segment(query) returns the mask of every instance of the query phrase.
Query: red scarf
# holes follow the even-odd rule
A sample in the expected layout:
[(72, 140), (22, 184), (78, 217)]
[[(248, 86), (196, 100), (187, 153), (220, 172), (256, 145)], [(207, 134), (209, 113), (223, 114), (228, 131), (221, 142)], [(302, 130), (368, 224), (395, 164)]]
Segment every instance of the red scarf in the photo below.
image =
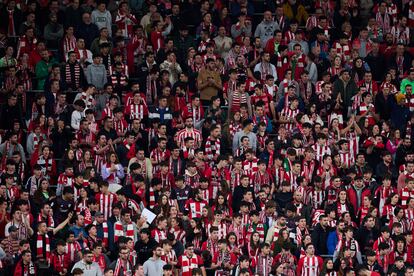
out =
[(39, 259), (45, 259), (48, 263), (50, 260), (50, 243), (49, 236), (46, 234), (42, 235), (39, 233), (37, 233), (36, 254), (36, 258)]
[(122, 270), (122, 275), (128, 275), (127, 272), (130, 271), (130, 272), (132, 271), (132, 267), (131, 263), (127, 260), (126, 262), (126, 266), (125, 266), (123, 261), (119, 258), (116, 263), (116, 265), (114, 271), (114, 276), (120, 276), (121, 274), (121, 268)]
[(14, 16), (14, 10), (9, 10), (7, 9), (9, 17), (8, 15), (8, 36), (15, 36), (16, 34), (15, 30), (14, 21), (13, 14)]

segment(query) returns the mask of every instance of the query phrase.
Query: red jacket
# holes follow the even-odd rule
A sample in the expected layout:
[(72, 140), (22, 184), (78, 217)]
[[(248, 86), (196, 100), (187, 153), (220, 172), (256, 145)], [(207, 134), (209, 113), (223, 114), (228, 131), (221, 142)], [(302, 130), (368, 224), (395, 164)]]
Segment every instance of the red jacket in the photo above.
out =
[[(353, 184), (351, 187), (347, 190), (347, 194), (348, 198), (354, 209), (356, 212), (358, 209), (358, 201), (357, 192)], [(370, 190), (366, 187), (364, 187), (361, 196), (361, 201), (362, 201), (364, 196), (369, 196), (370, 194)], [(362, 202), (359, 202), (359, 206), (361, 206)]]
[(54, 272), (57, 272), (57, 274), (61, 272), (65, 269), (68, 271), (71, 264), (70, 257), (71, 256), (67, 253), (60, 255), (56, 251), (52, 253), (50, 260), (51, 267), (53, 268)]
[[(20, 276), (24, 275), (23, 263), (22, 258), (16, 265), (13, 276)], [(31, 265), (30, 265), (26, 268), (28, 273), (28, 274), (26, 275), (31, 276), (37, 275), (37, 271), (36, 267), (32, 261)]]
[(154, 52), (158, 52), (159, 49), (164, 48), (164, 38), (162, 34), (162, 32), (154, 31), (153, 30), (150, 34), (150, 40), (154, 50)]
[[(266, 44), (265, 49), (264, 49), (266, 53), (270, 53), (271, 56), (275, 55), (275, 41), (274, 37), (273, 37), (269, 39)], [(284, 43), (282, 40), (279, 45), (285, 44)]]

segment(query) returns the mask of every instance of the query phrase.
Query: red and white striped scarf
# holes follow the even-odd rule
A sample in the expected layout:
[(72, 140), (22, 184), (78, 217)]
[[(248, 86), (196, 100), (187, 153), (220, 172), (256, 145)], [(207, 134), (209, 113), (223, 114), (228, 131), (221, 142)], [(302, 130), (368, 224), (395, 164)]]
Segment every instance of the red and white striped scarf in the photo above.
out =
[[(65, 55), (65, 59), (66, 59), (66, 55), (70, 50), (74, 50), (76, 47), (76, 38), (73, 36), (70, 37), (66, 36), (65, 36), (63, 40), (63, 51)], [(77, 56), (78, 61), (81, 58)]]
[(108, 106), (104, 108), (103, 113), (106, 114), (104, 115), (109, 117), (112, 118), (114, 117), (113, 110), (111, 110), (109, 106)]
[(159, 243), (162, 241), (167, 239), (167, 231), (165, 230), (159, 229), (158, 227), (153, 230), (153, 232), (154, 240)]
[(50, 242), (49, 237), (47, 234), (41, 235), (38, 231), (37, 235), (36, 250), (36, 258), (39, 259), (45, 259), (48, 263), (50, 260), (50, 252), (51, 254), (50, 247)]
[(310, 182), (311, 181), (316, 168), (316, 164), (315, 160), (311, 159), (313, 160), (307, 162), (307, 161), (304, 160), (302, 164), (302, 169), (304, 177)]
[(381, 214), (383, 213), (383, 209), (386, 201), (389, 195), (394, 192), (394, 189), (392, 187), (386, 188), (382, 186), (376, 190), (375, 195), (377, 198), (379, 195), (380, 200), (379, 205), (379, 214)]
[(156, 203), (155, 195), (155, 191), (154, 191), (153, 187), (150, 187), (149, 192), (149, 208), (152, 209), (155, 207)]
[[(411, 224), (414, 220), (414, 209), (413, 209), (408, 208), (404, 210), (405, 216), (406, 220), (407, 219), (409, 226), (409, 228), (411, 228)], [(411, 230), (413, 229), (408, 229)]]
[[(165, 149), (166, 150), (162, 150), (158, 148), (155, 148), (155, 149), (151, 151), (150, 156), (151, 159), (155, 160), (157, 164), (158, 164), (162, 161), (166, 159), (169, 154), (169, 151)], [(160, 166), (159, 165), (154, 165), (153, 168), (153, 173), (155, 174), (160, 168)]]
[(261, 71), (260, 69), (261, 73), (261, 78), (262, 80), (266, 80), (266, 76), (270, 74), (271, 74), (271, 68), (270, 63), (265, 62), (261, 62), (260, 65)]
[[(264, 148), (265, 148), (266, 144), (266, 142), (268, 139), (269, 138), (266, 132), (262, 133), (261, 135), (261, 133), (257, 133), (257, 142), (259, 147)], [(266, 121), (267, 123), (267, 118)], [(269, 162), (270, 164), (270, 159)]]
[(233, 138), (236, 132), (237, 134), (237, 132), (242, 130), (242, 125), (241, 123), (231, 122), (229, 126), (229, 130), (231, 138), (232, 136)]
[(376, 15), (376, 20), (379, 26), (383, 31), (384, 34), (388, 33), (390, 31), (391, 27), (391, 22), (389, 14), (386, 11), (383, 17), (380, 12), (377, 12)]
[(206, 242), (206, 250), (210, 252), (213, 257), (218, 251), (218, 245), (217, 241), (212, 241), (211, 238), (208, 238)]
[(66, 63), (65, 68), (65, 79), (68, 84), (76, 87), (80, 87), (80, 80), (81, 68), (79, 64), (77, 63), (74, 64), (74, 77), (73, 75), (74, 81), (76, 83), (72, 83), (71, 67), (69, 63)]
[(379, 266), (383, 269), (384, 273), (387, 273), (390, 263), (390, 258), (388, 254), (383, 255), (385, 256), (380, 256), (379, 250), (377, 250), (376, 259), (377, 261)]
[(318, 21), (317, 17), (313, 15), (314, 16), (310, 16), (307, 20), (306, 24), (306, 28), (307, 30), (311, 30), (317, 26), (318, 25)]
[[(198, 256), (194, 254), (190, 257), (189, 257), (185, 254), (181, 256), (182, 260), (181, 258), (182, 269), (181, 267), (182, 272), (182, 276), (191, 276), (192, 274), (192, 270), (199, 267), (198, 258)], [(194, 244), (194, 241), (193, 242)], [(196, 248), (196, 245), (195, 246)]]
[(192, 114), (193, 122), (195, 123), (199, 122), (202, 118), (201, 117), (202, 113), (201, 110), (201, 106), (196, 107), (191, 104), (188, 104), (187, 107), (188, 112)]
[(260, 275), (270, 275), (272, 267), (273, 258), (269, 255), (258, 254), (257, 259), (256, 273)]
[(295, 33), (290, 30), (288, 30), (285, 34), (285, 42), (287, 46), (292, 40), (295, 40)]
[(83, 58), (86, 60), (87, 58), (88, 60), (88, 54), (87, 49), (80, 49), (76, 47), (75, 49), (74, 47), (74, 51), (76, 55), (78, 61), (79, 60)]
[(340, 75), (338, 74), (342, 71), (342, 67), (338, 67), (332, 66), (329, 69), (328, 67), (328, 72), (332, 75), (330, 76), (335, 76)]
[(209, 136), (206, 141), (205, 148), (205, 152), (207, 159), (214, 162), (213, 159), (216, 156), (220, 155), (220, 149), (221, 145), (219, 137), (218, 139), (217, 137), (214, 141), (211, 136)]
[(181, 159), (179, 158), (175, 160), (171, 157), (169, 159), (169, 171), (174, 173), (174, 176), (178, 176), (173, 172), (175, 171), (178, 173), (176, 174), (181, 174), (183, 163)]
[(117, 135), (121, 134), (126, 133), (124, 132), (128, 129), (128, 125), (124, 118), (117, 120), (119, 119), (114, 118), (113, 122), (113, 126), (114, 130), (119, 134)]
[(344, 45), (342, 45), (338, 42), (336, 42), (334, 46), (334, 47), (337, 51), (338, 54), (342, 56), (342, 60), (345, 61), (349, 60), (351, 57), (351, 53), (350, 48), (348, 44)]
[(231, 189), (233, 192), (235, 188), (240, 185), (240, 179), (243, 174), (243, 171), (238, 172), (238, 171), (233, 170), (231, 173), (230, 178), (231, 176), (230, 183)]
[[(105, 247), (107, 247), (109, 245), (108, 240), (109, 234), (108, 236), (109, 230), (107, 222), (103, 222), (102, 224), (103, 234), (103, 238), (102, 240)], [(94, 225), (98, 225), (97, 221), (94, 221), (93, 223)]]
[(114, 228), (114, 242), (117, 242), (120, 236), (121, 238), (122, 236), (132, 238), (135, 242), (134, 227), (132, 222), (127, 224), (126, 227), (126, 231), (124, 231), (124, 224), (121, 222), (119, 221), (115, 223)]
[[(126, 266), (120, 258), (118, 258), (114, 271), (114, 276), (128, 275), (127, 271), (132, 272), (132, 266), (129, 260), (126, 261)], [(121, 275), (121, 271), (122, 269), (122, 273)]]
[(254, 191), (256, 194), (260, 191), (263, 186), (268, 185), (270, 186), (271, 182), (271, 178), (268, 172), (266, 171), (263, 173), (262, 173), (258, 171), (256, 173), (255, 172), (251, 181), (254, 189)]
[(296, 243), (297, 245), (301, 245), (302, 244), (302, 240), (303, 236), (309, 235), (309, 231), (306, 226), (302, 231), (299, 227), (296, 227), (296, 238), (295, 236)]
[(399, 25), (392, 27), (391, 32), (393, 35), (394, 39), (394, 43), (402, 43), (405, 45), (409, 43), (410, 39), (410, 29), (406, 26), (407, 27), (402, 27)]
[(169, 232), (173, 234), (174, 234), (176, 240), (183, 242), (186, 240), (186, 233), (183, 229), (179, 227), (174, 227), (176, 228), (170, 228)]
[(82, 248), (81, 247), (79, 243), (79, 242), (76, 241), (72, 243), (67, 242), (65, 249), (65, 253), (69, 254), (71, 262), (74, 262), (78, 251), (79, 252), (80, 252)]
[(45, 223), (46, 221), (47, 227), (54, 228), (55, 224), (54, 221), (53, 216), (49, 215), (47, 217), (47, 221), (44, 219), (41, 213), (39, 213), (38, 218), (38, 222), (44, 221)]
[(200, 192), (202, 193), (202, 199), (207, 202), (209, 202), (209, 201), (212, 197), (210, 190), (211, 189), (206, 188), (208, 189), (204, 189), (200, 188)]

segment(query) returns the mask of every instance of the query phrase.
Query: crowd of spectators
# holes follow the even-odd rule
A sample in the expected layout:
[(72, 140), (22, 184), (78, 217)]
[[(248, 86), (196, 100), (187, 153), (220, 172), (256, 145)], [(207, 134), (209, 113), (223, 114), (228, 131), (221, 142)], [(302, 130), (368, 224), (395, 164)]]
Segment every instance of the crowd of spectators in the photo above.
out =
[(19, 276), (48, 275), (123, 276), (206, 275), (229, 276), (289, 276), (414, 275), (414, 57), (414, 0), (182, 0), (96, 0), (5, 0), (0, 2), (0, 274)]

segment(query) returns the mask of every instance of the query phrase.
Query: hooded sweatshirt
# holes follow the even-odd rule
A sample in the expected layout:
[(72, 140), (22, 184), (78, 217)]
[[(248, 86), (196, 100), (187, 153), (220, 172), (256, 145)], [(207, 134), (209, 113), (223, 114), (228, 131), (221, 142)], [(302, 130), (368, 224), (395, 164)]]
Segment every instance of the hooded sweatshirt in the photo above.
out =
[(92, 23), (96, 24), (100, 30), (105, 27), (107, 28), (109, 32), (109, 36), (112, 36), (112, 17), (109, 11), (107, 10), (103, 11), (105, 12), (101, 12), (97, 9), (92, 12)]

